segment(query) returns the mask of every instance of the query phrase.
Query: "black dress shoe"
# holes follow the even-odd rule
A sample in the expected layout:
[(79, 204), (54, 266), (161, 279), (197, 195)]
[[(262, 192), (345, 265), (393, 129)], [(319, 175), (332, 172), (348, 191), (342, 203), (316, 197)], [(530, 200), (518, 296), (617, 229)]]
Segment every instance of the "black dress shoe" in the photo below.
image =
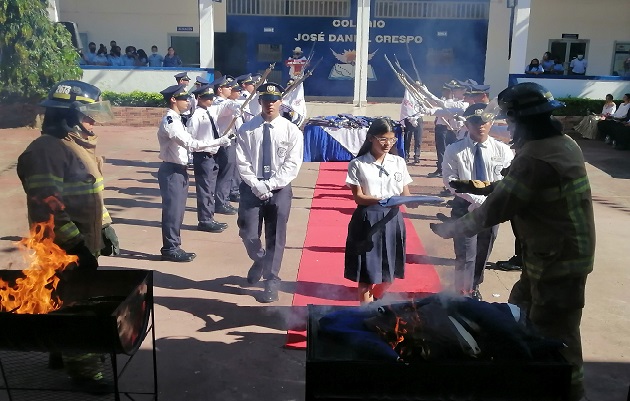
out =
[(478, 301), (482, 301), (482, 296), (478, 288), (474, 288), (471, 293), (471, 298), (476, 300)]
[(269, 303), (274, 302), (279, 300), (278, 291), (279, 281), (267, 280), (265, 283), (265, 289), (263, 293), (258, 296), (258, 302), (263, 303)]
[(255, 261), (252, 265), (249, 270), (247, 276), (247, 282), (251, 285), (252, 285), (260, 281), (262, 277), (263, 273), (263, 263), (259, 261)]
[(427, 177), (432, 178), (438, 177), (442, 177), (442, 172), (438, 170), (435, 170), (437, 171), (427, 174)]
[(238, 210), (238, 209), (233, 207), (230, 205), (220, 205), (222, 206), (217, 206), (215, 209), (215, 213), (220, 214), (229, 215), (233, 215), (237, 214)]
[(226, 223), (220, 223), (214, 220), (210, 220), (212, 221), (204, 222), (200, 222), (198, 225), (198, 230), (200, 231), (204, 231), (214, 233), (219, 233), (224, 231), (228, 226)]
[(181, 262), (189, 262), (193, 260), (197, 255), (193, 253), (188, 253), (182, 250), (183, 249), (179, 249), (174, 252), (165, 254), (162, 254), (161, 259), (162, 261)]
[(240, 194), (236, 193), (232, 194), (230, 194), (229, 199), (230, 201), (235, 202), (240, 202)]

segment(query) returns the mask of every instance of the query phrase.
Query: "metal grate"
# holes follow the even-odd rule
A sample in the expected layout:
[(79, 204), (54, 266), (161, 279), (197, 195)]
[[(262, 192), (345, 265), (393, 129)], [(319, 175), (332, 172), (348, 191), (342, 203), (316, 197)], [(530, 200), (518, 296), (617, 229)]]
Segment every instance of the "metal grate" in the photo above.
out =
[(350, 17), (350, 0), (231, 0), (227, 2), (227, 15), (234, 15), (281, 16), (306, 17)]
[(374, 14), (376, 18), (395, 18), (418, 19), (464, 19), (468, 20), (475, 19), (489, 19), (489, 6), (488, 2), (459, 2), (453, 1), (441, 2), (425, 1), (403, 0), (376, 0), (375, 9)]

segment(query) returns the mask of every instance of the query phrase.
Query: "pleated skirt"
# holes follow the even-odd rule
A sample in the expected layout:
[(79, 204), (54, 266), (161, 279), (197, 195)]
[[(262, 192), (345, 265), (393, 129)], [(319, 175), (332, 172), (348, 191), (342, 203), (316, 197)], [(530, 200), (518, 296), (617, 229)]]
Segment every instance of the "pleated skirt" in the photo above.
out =
[(386, 224), (370, 236), (370, 229), (378, 222), (386, 217), (392, 208), (386, 208), (379, 205), (371, 206), (359, 206), (352, 215), (348, 228), (348, 234), (346, 244), (344, 277), (355, 282), (374, 284), (386, 282), (392, 282), (394, 278), (404, 278), (406, 255), (406, 232), (402, 212), (396, 207), (393, 216), (389, 216)]

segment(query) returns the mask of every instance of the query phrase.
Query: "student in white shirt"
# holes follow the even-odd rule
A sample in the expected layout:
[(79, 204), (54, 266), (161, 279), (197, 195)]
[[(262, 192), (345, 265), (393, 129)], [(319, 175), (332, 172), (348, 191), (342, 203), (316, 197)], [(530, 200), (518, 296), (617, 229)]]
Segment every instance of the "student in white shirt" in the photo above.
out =
[[(238, 169), (242, 179), (240, 186), (240, 200), (237, 223), (239, 228), (239, 235), (242, 240), (248, 255), (254, 261), (247, 275), (248, 283), (253, 284), (263, 278), (265, 282), (265, 291), (256, 299), (263, 303), (278, 301), (278, 290), (281, 280), (279, 276), (286, 241), (288, 220), (291, 207), (292, 195), (291, 183), (298, 175), (303, 159), (303, 133), (293, 124), (281, 116), (279, 112), (284, 89), (279, 85), (274, 83), (265, 83), (258, 88), (258, 96), (263, 112), (242, 125), (237, 133), (236, 154)], [(264, 228), (265, 245), (263, 246), (260, 238)]]
[[(444, 187), (450, 188), (449, 182), (455, 180), (477, 180), (494, 182), (502, 179), (501, 171), (510, 165), (513, 158), (513, 153), (509, 146), (489, 136), (493, 116), (484, 115), (487, 104), (477, 103), (467, 108), (464, 114), (468, 134), (461, 140), (450, 145), (446, 149), (442, 166)], [(492, 249), (498, 230), (498, 226), (494, 226), (470, 237), (457, 235), (453, 238), (456, 258), (455, 273), (455, 290), (461, 294), (481, 300), (479, 286), (483, 281), (483, 271)], [(451, 217), (456, 219), (477, 208), (485, 201), (486, 196), (463, 193), (456, 193), (451, 187), (451, 191), (455, 196), (452, 209)]]
[(406, 233), (402, 214), (398, 207), (388, 208), (380, 205), (379, 201), (393, 196), (410, 195), (408, 184), (412, 182), (404, 159), (394, 153), (396, 140), (393, 125), (388, 119), (380, 118), (373, 121), (368, 130), (366, 140), (355, 158), (349, 163), (346, 183), (350, 188), (357, 206), (349, 224), (346, 244), (344, 277), (358, 283), (358, 300), (363, 303), (372, 301), (376, 298), (380, 298), (396, 278), (404, 278), (406, 255)]
[(197, 204), (198, 230), (215, 233), (220, 233), (229, 226), (225, 223), (218, 222), (214, 219), (215, 209), (215, 201), (214, 197), (218, 173), (218, 166), (215, 158), (220, 146), (230, 146), (231, 140), (229, 136), (220, 136), (217, 127), (216, 122), (208, 109), (213, 102), (215, 94), (212, 86), (208, 84), (200, 85), (192, 92), (196, 97), (197, 107), (187, 122), (187, 128), (194, 139), (206, 141), (215, 145), (204, 151), (192, 152), (194, 170)]
[(571, 60), (569, 67), (570, 74), (577, 75), (585, 75), (586, 69), (588, 64), (586, 59), (584, 59), (584, 55), (580, 54), (576, 56), (578, 57)]
[(169, 104), (169, 108), (161, 122), (157, 133), (160, 149), (159, 157), (162, 161), (158, 171), (158, 179), (162, 201), (162, 235), (163, 245), (161, 249), (162, 260), (177, 262), (190, 262), (195, 258), (196, 254), (185, 252), (181, 247), (181, 237), (180, 232), (183, 221), (188, 191), (188, 178), (187, 167), (189, 151), (207, 151), (216, 145), (212, 142), (200, 141), (192, 138), (185, 128), (179, 115), (189, 107), (189, 96), (185, 85), (173, 85), (160, 92)]

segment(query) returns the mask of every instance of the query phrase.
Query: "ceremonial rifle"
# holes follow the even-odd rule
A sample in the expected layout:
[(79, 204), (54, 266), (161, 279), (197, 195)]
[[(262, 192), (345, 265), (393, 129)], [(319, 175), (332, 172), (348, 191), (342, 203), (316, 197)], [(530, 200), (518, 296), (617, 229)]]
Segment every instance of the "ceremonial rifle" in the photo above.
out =
[(406, 42), (406, 46), (408, 54), (410, 58), (412, 65), (413, 68), (416, 74), (417, 80), (417, 81), (421, 83), (422, 82), (413, 57), (410, 50), (409, 44), (410, 43)]
[[(244, 109), (249, 103), (252, 99), (256, 93), (260, 85), (265, 82), (268, 76), (274, 68), (275, 63), (271, 63), (265, 71), (261, 77), (257, 82), (254, 87), (254, 89), (240, 107), (240, 114), (242, 115)], [(224, 135), (231, 130), (234, 126), (237, 120), (240, 116), (238, 117), (234, 117), (226, 129)], [(229, 136), (232, 139), (237, 135), (233, 134)]]
[(388, 64), (398, 79), (406, 90), (411, 94), (414, 99), (418, 104), (428, 108), (432, 107), (428, 100), (414, 85), (410, 83), (406, 76), (407, 74), (400, 67), (400, 71), (394, 66), (386, 55), (384, 56)]

